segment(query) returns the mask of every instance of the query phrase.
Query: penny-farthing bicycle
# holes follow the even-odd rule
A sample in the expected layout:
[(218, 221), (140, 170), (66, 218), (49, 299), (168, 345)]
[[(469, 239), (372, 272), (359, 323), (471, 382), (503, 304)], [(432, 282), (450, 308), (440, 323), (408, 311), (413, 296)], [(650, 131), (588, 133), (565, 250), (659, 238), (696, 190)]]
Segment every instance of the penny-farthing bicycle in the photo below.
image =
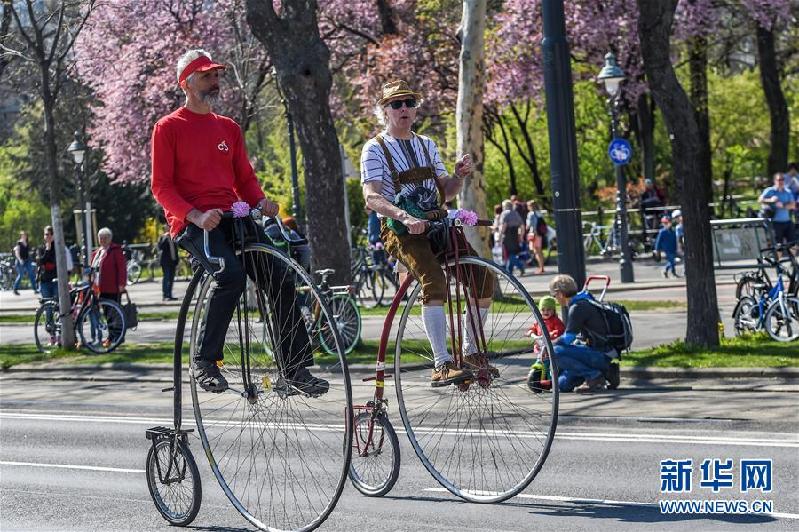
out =
[[(390, 491), (399, 476), (400, 455), (398, 438), (389, 419), (385, 383), (393, 376), (401, 418), (410, 442), (420, 460), (436, 480), (453, 494), (471, 502), (488, 503), (503, 501), (521, 492), (536, 476), (547, 458), (557, 426), (558, 387), (533, 394), (526, 385), (528, 372), (535, 359), (533, 342), (524, 333), (535, 322), (546, 332), (543, 340), (551, 352), (551, 343), (542, 318), (533, 300), (517, 279), (498, 266), (481, 258), (461, 255), (456, 242), (463, 238), (460, 219), (435, 222), (446, 225), (450, 244), (442, 265), (449, 288), (445, 307), (450, 348), (458, 367), (465, 367), (461, 349), (465, 327), (470, 326), (478, 339), (477, 365), (470, 366), (473, 378), (457, 385), (433, 387), (430, 381), (434, 358), (426, 337), (419, 310), (420, 285), (409, 275), (402, 283), (386, 316), (377, 356), (374, 399), (356, 407), (353, 448), (350, 478), (360, 492), (369, 496), (382, 496)], [(494, 278), (494, 297), (483, 326), (479, 319), (468, 286), (475, 286), (474, 279), (487, 274)], [(398, 314), (392, 375), (386, 374), (386, 355), (393, 324)], [(553, 359), (552, 376), (557, 381), (557, 367)], [(465, 316), (474, 316), (470, 324), (465, 323)], [(489, 221), (479, 221), (478, 225), (490, 225)]]
[[(234, 507), (252, 524), (264, 530), (312, 530), (324, 522), (341, 495), (349, 467), (353, 415), (349, 377), (340, 337), (334, 328), (332, 312), (306, 272), (297, 263), (278, 250), (261, 243), (243, 243), (243, 222), (236, 220), (237, 254), (255, 285), (255, 311), (248, 302), (248, 290), (243, 292), (226, 335), (222, 371), (230, 386), (224, 393), (205, 393), (191, 378), (191, 391), (195, 423), (205, 453), (218, 483)], [(147, 480), (151, 495), (161, 515), (172, 524), (186, 526), (198, 515), (202, 493), (198, 471), (188, 446), (190, 430), (182, 427), (181, 388), (183, 342), (187, 323), (189, 329), (189, 353), (197, 352), (205, 329), (210, 297), (216, 285), (214, 277), (199, 267), (191, 279), (179, 313), (174, 352), (174, 386), (164, 391), (174, 391), (174, 427), (154, 427), (146, 432), (152, 443), (147, 460)], [(299, 309), (295, 321), (277, 317), (283, 305), (280, 287), (292, 282), (295, 300), (288, 308), (299, 308), (299, 300), (320, 310), (319, 320), (327, 321), (335, 349), (330, 353), (314, 353), (314, 375), (329, 381), (329, 392), (311, 397), (286, 384), (282, 359), (287, 339), (305, 329)], [(213, 258), (205, 233), (205, 250), (190, 250), (195, 257), (200, 252), (224, 269), (224, 261)]]

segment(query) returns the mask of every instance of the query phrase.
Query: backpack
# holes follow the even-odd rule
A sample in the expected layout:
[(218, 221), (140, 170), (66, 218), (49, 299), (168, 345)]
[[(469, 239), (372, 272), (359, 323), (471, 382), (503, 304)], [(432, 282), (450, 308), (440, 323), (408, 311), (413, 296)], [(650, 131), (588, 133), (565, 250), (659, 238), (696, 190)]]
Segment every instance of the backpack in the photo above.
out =
[(548, 229), (547, 224), (542, 216), (538, 216), (536, 224), (535, 229), (536, 234), (543, 237), (547, 237)]
[(599, 310), (606, 324), (606, 336), (592, 331), (591, 335), (599, 338), (610, 347), (616, 350), (621, 355), (622, 351), (629, 350), (633, 340), (632, 326), (628, 311), (623, 305), (615, 303), (603, 301), (599, 301), (591, 297), (586, 299), (589, 303)]

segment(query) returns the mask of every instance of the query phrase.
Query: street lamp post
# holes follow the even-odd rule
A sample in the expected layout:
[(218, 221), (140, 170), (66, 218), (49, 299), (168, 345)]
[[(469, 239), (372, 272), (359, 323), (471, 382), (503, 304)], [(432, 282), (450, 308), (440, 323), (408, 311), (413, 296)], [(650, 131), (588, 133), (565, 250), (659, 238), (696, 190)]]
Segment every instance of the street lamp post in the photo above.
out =
[[(615, 230), (619, 236), (620, 256), (620, 266), (621, 282), (626, 283), (635, 282), (628, 234), (626, 178), (622, 166), (627, 163), (621, 163), (614, 160), (617, 193), (616, 194), (616, 211)], [(597, 77), (598, 81), (603, 83), (609, 96), (608, 101), (611, 119), (611, 131), (613, 142), (623, 137), (619, 124), (619, 106), (620, 84), (625, 78), (624, 72), (618, 65), (614, 54), (611, 52), (605, 55), (605, 64)]]
[(91, 204), (88, 191), (85, 186), (84, 179), (84, 158), (88, 148), (82, 141), (80, 134), (77, 130), (74, 134), (74, 139), (67, 149), (67, 151), (73, 158), (76, 170), (76, 181), (79, 193), (79, 201), (84, 209), (84, 227), (83, 266), (84, 270), (89, 267), (89, 258), (91, 251), (91, 247), (90, 240), (92, 236), (91, 221)]

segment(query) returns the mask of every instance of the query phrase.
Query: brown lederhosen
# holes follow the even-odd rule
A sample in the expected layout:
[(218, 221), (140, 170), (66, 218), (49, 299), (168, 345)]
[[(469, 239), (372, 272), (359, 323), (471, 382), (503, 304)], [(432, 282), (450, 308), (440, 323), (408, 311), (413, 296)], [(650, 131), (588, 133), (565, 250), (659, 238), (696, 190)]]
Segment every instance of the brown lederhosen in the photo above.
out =
[[(435, 254), (431, 248), (430, 242), (425, 234), (410, 234), (398, 235), (388, 227), (383, 219), (381, 226), (381, 238), (387, 252), (399, 260), (422, 285), (421, 303), (425, 304), (430, 301), (442, 301), (446, 299), (447, 287), (444, 272), (440, 264), (440, 257)], [(400, 193), (404, 184), (419, 184), (431, 178), (436, 185), (442, 206), (445, 200), (444, 189), (437, 180), (428, 150), (424, 143), (420, 140), (427, 160), (428, 166), (414, 168), (398, 173), (382, 135), (378, 135), (376, 139), (383, 151), (391, 174), (395, 195)], [(493, 276), (486, 268), (472, 268), (472, 274), (463, 276), (465, 282), (478, 298), (490, 298), (493, 294)], [(466, 249), (461, 251), (460, 255), (478, 256), (472, 247), (466, 243)], [(433, 214), (427, 219), (438, 219), (447, 212), (441, 211)], [(475, 283), (469, 283), (473, 278)]]

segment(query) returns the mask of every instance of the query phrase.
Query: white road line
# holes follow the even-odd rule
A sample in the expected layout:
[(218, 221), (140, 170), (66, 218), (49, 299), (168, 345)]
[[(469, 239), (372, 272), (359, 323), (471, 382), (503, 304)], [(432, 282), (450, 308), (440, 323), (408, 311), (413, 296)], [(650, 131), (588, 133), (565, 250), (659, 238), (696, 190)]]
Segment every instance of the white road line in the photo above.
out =
[[(644, 443), (685, 443), (690, 444), (744, 446), (785, 448), (799, 448), (799, 434), (791, 433), (774, 434), (772, 438), (723, 436), (699, 436), (684, 434), (650, 433), (646, 432), (588, 432), (557, 432), (554, 439), (584, 441)], [(0, 412), (0, 418), (68, 422), (80, 422), (129, 424), (144, 425), (172, 425), (172, 420), (168, 418), (161, 418), (105, 416), (94, 416)], [(453, 429), (435, 430), (420, 427), (415, 429), (416, 434), (449, 434), (461, 438), (469, 436), (481, 437), (486, 435), (486, 431), (470, 431)], [(319, 431), (336, 432), (343, 430), (343, 425), (323, 424), (308, 424), (307, 428)], [(517, 432), (513, 434), (519, 438), (544, 438), (544, 433)], [(212, 420), (207, 423), (214, 425), (221, 425), (227, 422)], [(507, 435), (509, 432), (504, 431), (499, 435)], [(294, 426), (294, 424), (282, 424), (286, 426)], [(403, 431), (403, 426), (397, 429)], [(487, 431), (492, 434), (496, 431)]]
[[(593, 504), (616, 505), (645, 507), (658, 508), (658, 504), (634, 501), (625, 501), (602, 499), (584, 498), (548, 495), (535, 495), (522, 493), (515, 497), (521, 498), (546, 501), (584, 503)], [(799, 514), (776, 512), (766, 514), (749, 514), (752, 515), (761, 515), (787, 519), (799, 519)], [(436, 487), (432, 488), (424, 488), (423, 491), (448, 493), (448, 489), (441, 487)]]
[(122, 473), (137, 473), (135, 474), (145, 473), (145, 470), (95, 466), (63, 464), (32, 463), (28, 462), (0, 461), (0, 466), (10, 466), (35, 467), (69, 469), (107, 472)]

